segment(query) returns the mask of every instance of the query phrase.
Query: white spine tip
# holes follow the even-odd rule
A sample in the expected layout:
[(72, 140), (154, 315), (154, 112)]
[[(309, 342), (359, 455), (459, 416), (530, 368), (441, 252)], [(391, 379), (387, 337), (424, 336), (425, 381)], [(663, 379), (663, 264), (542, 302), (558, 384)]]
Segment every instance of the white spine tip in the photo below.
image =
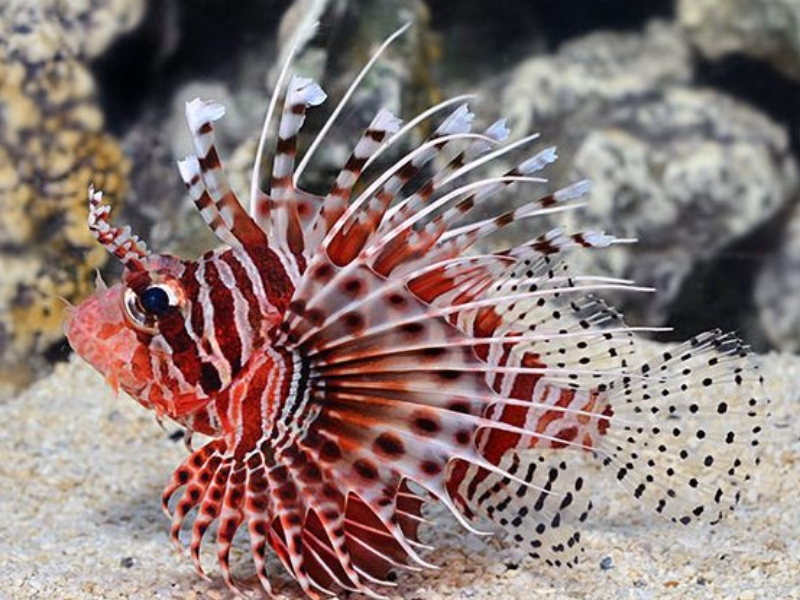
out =
[(385, 108), (381, 108), (371, 123), (370, 128), (379, 131), (384, 131), (390, 134), (396, 133), (402, 125), (402, 120), (395, 116), (392, 112)]
[(588, 180), (583, 180), (572, 184), (555, 192), (554, 195), (555, 199), (560, 202), (567, 201), (579, 198), (587, 194), (591, 188), (591, 182)]
[(194, 155), (190, 155), (176, 162), (183, 181), (188, 185), (195, 176), (200, 174), (200, 167), (198, 158)]
[(505, 118), (502, 118), (491, 125), (485, 132), (487, 136), (492, 138), (499, 142), (505, 141), (510, 134), (510, 128), (508, 128)]
[(588, 231), (583, 234), (584, 240), (592, 246), (601, 248), (610, 246), (618, 240), (612, 235), (605, 234), (603, 231)]
[(550, 164), (554, 163), (557, 159), (556, 147), (552, 146), (544, 149), (532, 157), (526, 160), (519, 165), (518, 170), (524, 174), (529, 174), (537, 172), (543, 169)]
[(193, 99), (193, 100), (186, 102), (185, 109), (186, 118), (190, 128), (193, 132), (199, 130), (202, 125), (213, 122), (222, 118), (225, 114), (225, 110), (224, 106), (216, 102), (210, 101), (205, 101), (198, 98)]
[(288, 96), (289, 104), (302, 104), (308, 106), (318, 106), (326, 100), (327, 95), (317, 83), (310, 78), (302, 77), (294, 75), (290, 82)]
[(461, 105), (447, 117), (437, 129), (437, 133), (441, 135), (449, 135), (469, 132), (472, 128), (472, 123), (474, 119), (474, 113), (470, 112), (467, 103)]

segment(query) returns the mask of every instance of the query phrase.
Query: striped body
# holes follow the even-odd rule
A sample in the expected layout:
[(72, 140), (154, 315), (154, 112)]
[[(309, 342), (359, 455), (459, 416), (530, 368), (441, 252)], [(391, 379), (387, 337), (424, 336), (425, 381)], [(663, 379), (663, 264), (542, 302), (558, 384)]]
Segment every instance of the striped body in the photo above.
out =
[[(537, 174), (555, 159), (555, 149), (527, 150), (535, 136), (504, 145), (508, 130), (501, 120), (474, 134), (472, 112), (458, 99), (442, 102), (406, 124), (382, 109), (354, 144), (352, 153), (323, 197), (300, 189), (301, 174), (362, 76), (401, 29), (379, 49), (298, 164), (296, 142), (308, 108), (322, 103), (326, 94), (309, 79), (281, 75), (262, 136), (264, 142), (279, 95), (283, 94), (268, 191), (260, 190), (261, 149), (255, 165), (248, 212), (233, 194), (214, 146), (214, 122), (225, 113), (221, 105), (195, 100), (186, 105), (195, 153), (178, 164), (191, 199), (224, 246), (192, 261), (153, 253), (128, 229), (112, 225), (100, 194), (91, 190), (89, 225), (96, 238), (126, 266), (121, 284), (99, 290), (73, 311), (66, 330), (73, 347), (111, 382), (147, 407), (213, 439), (190, 454), (173, 475), (162, 497), (178, 546), (182, 527), (191, 528), (190, 552), (201, 574), (200, 549), (214, 524), (218, 561), (228, 586), (237, 590), (228, 563), (235, 532), (246, 527), (258, 578), (266, 593), (272, 590), (265, 557), (273, 552), (308, 596), (344, 589), (379, 598), (389, 570), (427, 567), (418, 538), (424, 503), (439, 501), (468, 529), (503, 528), (532, 555), (555, 565), (575, 565), (581, 551), (579, 527), (592, 507), (591, 487), (570, 457), (591, 452), (646, 505), (676, 522), (717, 521), (733, 507), (758, 458), (758, 440), (766, 405), (755, 368), (737, 338), (717, 332), (702, 334), (652, 362), (643, 360), (634, 330), (593, 294), (600, 289), (636, 289), (630, 282), (570, 273), (568, 255), (625, 242), (602, 233), (549, 231), (524, 244), (487, 254), (470, 252), (477, 242), (518, 222), (575, 208), (589, 186), (583, 181), (487, 218), (479, 218), (491, 198), (508, 190), (525, 191), (544, 182)], [(429, 137), (383, 171), (369, 168), (423, 120), (439, 118)], [(526, 153), (502, 176), (479, 175), (481, 168), (515, 152)], [(712, 389), (715, 401), (699, 401), (700, 391)]]
[[(151, 359), (150, 372), (147, 377), (151, 383), (159, 380), (154, 374), (166, 369), (170, 374), (164, 384), (153, 388), (154, 402), (176, 403), (175, 397), (186, 394), (209, 398), (235, 381), (254, 354), (260, 354), (265, 346), (268, 332), (274, 328), (281, 315), (269, 301), (264, 290), (271, 284), (261, 273), (268, 273), (270, 260), (262, 256), (251, 255), (239, 249), (226, 249), (207, 254), (196, 261), (178, 264), (173, 272), (160, 273), (159, 281), (165, 276), (173, 277), (177, 291), (186, 299), (183, 310), (162, 320), (163, 335), (149, 339), (147, 332), (140, 335), (148, 344)], [(154, 282), (148, 273), (130, 280), (128, 284), (133, 291), (149, 287)]]

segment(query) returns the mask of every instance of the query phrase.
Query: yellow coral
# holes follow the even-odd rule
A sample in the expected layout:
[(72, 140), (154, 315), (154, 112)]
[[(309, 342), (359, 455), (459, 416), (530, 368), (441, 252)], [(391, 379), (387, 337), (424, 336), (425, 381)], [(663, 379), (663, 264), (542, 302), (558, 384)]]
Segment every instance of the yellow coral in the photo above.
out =
[[(61, 338), (65, 300), (78, 301), (91, 290), (95, 270), (106, 262), (106, 254), (95, 244), (86, 225), (87, 213), (86, 194), (90, 182), (103, 189), (115, 205), (126, 189), (129, 165), (115, 139), (103, 131), (103, 116), (97, 102), (93, 78), (83, 60), (98, 53), (100, 46), (75, 49), (65, 46), (68, 36), (63, 27), (73, 27), (67, 9), (57, 12), (60, 20), (56, 22), (45, 9), (53, 3), (45, 1), (25, 3), (13, 2), (0, 9), (0, 199), (0, 267), (4, 275), (0, 283), (0, 378), (20, 384), (44, 364), (41, 354)], [(114, 24), (105, 15), (79, 24), (84, 29), (93, 25), (108, 27), (103, 45), (113, 38)], [(131, 26), (141, 1), (130, 1), (126, 21), (117, 30)], [(82, 7), (72, 4), (73, 11), (99, 9), (98, 1), (90, 0)]]

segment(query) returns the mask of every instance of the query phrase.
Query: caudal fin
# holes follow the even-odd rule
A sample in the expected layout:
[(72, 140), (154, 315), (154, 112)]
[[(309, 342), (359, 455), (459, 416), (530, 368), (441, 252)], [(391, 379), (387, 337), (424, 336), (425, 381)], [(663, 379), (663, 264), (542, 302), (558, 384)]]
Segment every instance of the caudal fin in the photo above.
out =
[(697, 520), (716, 523), (737, 504), (754, 468), (759, 464), (760, 439), (769, 401), (764, 395), (761, 375), (748, 349), (735, 335), (712, 331), (702, 334), (646, 363), (609, 385), (610, 423), (596, 450), (603, 464), (613, 469), (615, 478), (630, 488), (634, 496), (644, 504), (673, 521), (687, 524)]

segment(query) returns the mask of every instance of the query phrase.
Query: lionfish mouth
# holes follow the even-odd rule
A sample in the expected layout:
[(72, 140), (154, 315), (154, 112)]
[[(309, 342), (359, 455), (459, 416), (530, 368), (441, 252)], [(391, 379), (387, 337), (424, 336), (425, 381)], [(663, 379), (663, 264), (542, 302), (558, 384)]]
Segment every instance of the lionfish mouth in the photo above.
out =
[[(302, 33), (281, 73), (269, 108), (252, 178), (249, 214), (232, 192), (214, 145), (214, 122), (225, 113), (221, 105), (194, 100), (186, 108), (196, 154), (179, 162), (180, 173), (202, 217), (228, 248), (187, 264), (197, 291), (185, 328), (159, 332), (175, 352), (168, 376), (186, 379), (218, 348), (209, 381), (221, 381), (214, 368), (236, 376), (214, 399), (185, 414), (183, 422), (189, 429), (213, 434), (213, 440), (187, 457), (173, 475), (162, 499), (176, 545), (184, 525), (191, 527), (190, 554), (199, 573), (202, 540), (215, 523), (218, 561), (227, 584), (237, 592), (228, 559), (236, 531), (245, 526), (260, 584), (271, 594), (266, 558), (271, 552), (310, 598), (344, 589), (378, 598), (391, 570), (428, 568), (418, 536), (424, 503), (441, 502), (471, 532), (482, 522), (507, 531), (516, 544), (554, 566), (573, 566), (582, 552), (579, 528), (592, 506), (591, 486), (575, 455), (592, 454), (645, 505), (674, 522), (717, 521), (734, 506), (758, 459), (759, 436), (766, 406), (757, 369), (736, 337), (718, 332), (704, 333), (654, 360), (646, 361), (635, 334), (654, 329), (627, 327), (619, 314), (593, 295), (604, 290), (643, 290), (624, 280), (580, 275), (567, 270), (569, 253), (630, 242), (594, 230), (569, 234), (554, 228), (525, 243), (488, 253), (472, 253), (473, 247), (513, 224), (577, 208), (589, 185), (582, 181), (501, 213), (491, 201), (505, 191), (542, 184), (541, 171), (556, 159), (553, 147), (529, 153), (501, 176), (474, 176), (533, 144), (534, 135), (504, 145), (509, 132), (502, 119), (476, 134), (464, 97), (441, 102), (406, 124), (382, 109), (363, 134), (325, 197), (300, 190), (301, 175), (350, 96), (386, 47), (407, 29), (407, 25), (388, 38), (357, 77), (296, 168), (297, 140), (307, 108), (321, 104), (326, 96), (312, 80), (287, 76), (292, 57), (310, 32)], [(130, 270), (146, 270), (154, 257), (128, 229), (111, 226), (100, 196), (92, 191), (90, 226), (98, 239)], [(71, 316), (67, 333), (76, 350), (105, 373), (104, 354), (120, 354), (87, 338), (104, 336), (89, 323), (102, 308), (90, 300)], [(449, 110), (427, 139), (368, 181), (363, 173), (414, 127)], [(268, 194), (259, 190), (261, 153), (279, 96), (284, 98)], [(279, 314), (279, 324), (268, 337), (257, 329), (264, 310)], [(116, 327), (118, 314), (105, 317)]]

